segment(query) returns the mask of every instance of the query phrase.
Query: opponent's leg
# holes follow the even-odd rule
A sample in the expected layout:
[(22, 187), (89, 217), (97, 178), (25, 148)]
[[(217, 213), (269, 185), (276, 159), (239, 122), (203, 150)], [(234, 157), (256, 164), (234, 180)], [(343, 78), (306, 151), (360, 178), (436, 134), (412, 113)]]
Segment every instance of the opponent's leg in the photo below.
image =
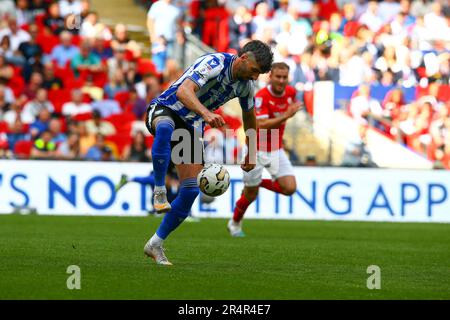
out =
[(165, 182), (165, 178), (170, 161), (171, 153), (171, 146), (170, 144), (175, 125), (173, 120), (168, 117), (158, 117), (153, 122), (153, 126), (155, 134), (154, 142), (152, 148), (152, 157), (154, 172), (155, 187), (154, 192), (154, 209), (159, 213), (161, 213), (169, 211), (171, 207), (167, 200)]
[(270, 179), (263, 179), (260, 185), (262, 187), (269, 190), (285, 195), (292, 195), (296, 190), (296, 183), (295, 176), (284, 176), (278, 178), (274, 181)]
[[(256, 199), (260, 182), (261, 182), (262, 174), (264, 167), (258, 161), (254, 169), (248, 172), (243, 172), (243, 179), (245, 187), (244, 188), (240, 198), (237, 201), (235, 206), (233, 218), (228, 221), (227, 228), (230, 233), (232, 237), (241, 237), (245, 236), (242, 230), (242, 220), (245, 213), (249, 205)], [(257, 162), (259, 159), (257, 157)]]
[(149, 256), (155, 259), (158, 264), (167, 265), (171, 265), (164, 253), (162, 245), (167, 236), (176, 229), (186, 218), (189, 215), (192, 205), (199, 193), (199, 189), (197, 183), (197, 176), (203, 167), (201, 164), (179, 164), (177, 167), (178, 174), (181, 182), (178, 194), (172, 203), (172, 208), (164, 217), (157, 231), (147, 243), (144, 248), (144, 252)]
[(296, 190), (296, 182), (294, 173), (292, 165), (289, 160), (284, 150), (277, 150), (279, 151), (273, 152), (269, 155), (270, 159), (270, 166), (267, 168), (273, 179), (262, 179), (260, 186), (269, 190), (285, 195), (292, 195)]
[(258, 187), (245, 186), (242, 193), (240, 198), (237, 201), (235, 206), (233, 218), (229, 221), (227, 226), (228, 230), (233, 237), (241, 237), (245, 236), (242, 230), (242, 220), (245, 213), (248, 207), (256, 198), (258, 194)]

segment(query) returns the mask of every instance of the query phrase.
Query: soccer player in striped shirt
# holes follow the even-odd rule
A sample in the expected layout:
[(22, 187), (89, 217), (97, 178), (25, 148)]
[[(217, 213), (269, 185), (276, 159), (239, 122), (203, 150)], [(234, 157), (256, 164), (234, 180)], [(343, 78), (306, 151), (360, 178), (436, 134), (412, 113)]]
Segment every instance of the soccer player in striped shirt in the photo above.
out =
[[(235, 55), (224, 53), (207, 54), (199, 58), (165, 91), (151, 102), (147, 111), (146, 125), (151, 134), (155, 136), (152, 151), (153, 165), (155, 176), (154, 207), (157, 212), (167, 212), (155, 234), (149, 239), (144, 248), (145, 254), (155, 260), (157, 264), (166, 265), (171, 265), (164, 253), (163, 242), (187, 217), (194, 201), (200, 192), (197, 183), (197, 176), (203, 167), (203, 148), (202, 139), (205, 123), (215, 128), (225, 125), (224, 119), (219, 115), (212, 112), (234, 97), (238, 97), (242, 110), (242, 117), (245, 130), (251, 129), (256, 130), (256, 118), (254, 110), (254, 82), (260, 74), (269, 72), (272, 64), (273, 54), (269, 46), (261, 41), (254, 40), (249, 42)], [(169, 204), (166, 197), (165, 176), (170, 159), (175, 163), (180, 181), (179, 193), (173, 202)], [(255, 155), (249, 152), (241, 168), (245, 171), (249, 171), (254, 168), (255, 163), (251, 163), (250, 159), (255, 159)], [(256, 150), (255, 141), (247, 139), (247, 150)]]

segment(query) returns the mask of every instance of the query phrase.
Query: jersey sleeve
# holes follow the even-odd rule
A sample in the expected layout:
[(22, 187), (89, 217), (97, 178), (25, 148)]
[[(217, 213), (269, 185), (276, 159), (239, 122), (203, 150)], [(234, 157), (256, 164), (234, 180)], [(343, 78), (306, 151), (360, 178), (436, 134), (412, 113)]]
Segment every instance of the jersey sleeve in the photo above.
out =
[(258, 92), (255, 98), (255, 102), (256, 116), (257, 119), (264, 119), (269, 118), (269, 108), (268, 101), (269, 100), (265, 99), (264, 95), (261, 91), (259, 92)]
[(209, 80), (218, 76), (223, 69), (224, 65), (222, 61), (215, 55), (210, 56), (206, 57), (197, 65), (191, 70), (187, 76), (190, 80), (194, 81), (200, 88), (206, 84)]
[(243, 111), (249, 111), (253, 109), (255, 105), (255, 94), (254, 92), (255, 90), (253, 82), (249, 81), (242, 95), (239, 96), (239, 102), (241, 107)]

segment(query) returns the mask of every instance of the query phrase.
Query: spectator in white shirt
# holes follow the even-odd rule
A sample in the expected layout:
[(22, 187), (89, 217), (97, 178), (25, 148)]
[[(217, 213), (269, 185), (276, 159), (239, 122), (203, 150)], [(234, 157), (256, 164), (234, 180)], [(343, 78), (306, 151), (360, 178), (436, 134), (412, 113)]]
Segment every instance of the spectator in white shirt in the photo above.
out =
[(82, 102), (83, 98), (83, 95), (80, 89), (74, 89), (72, 92), (72, 101), (70, 102), (64, 103), (62, 107), (62, 112), (64, 116), (67, 116), (72, 117), (77, 115), (80, 114), (92, 112), (92, 107), (90, 104)]
[(26, 114), (27, 117), (34, 119), (36, 118), (42, 109), (46, 109), (51, 113), (55, 112), (54, 111), (54, 106), (48, 99), (47, 89), (41, 88), (37, 91), (35, 99), (25, 104), (24, 108), (22, 112), (22, 113)]
[(429, 34), (431, 35), (433, 39), (440, 40), (450, 40), (449, 35), (450, 29), (447, 22), (446, 18), (442, 14), (442, 5), (438, 2), (434, 2), (432, 5), (432, 12), (427, 13), (424, 17), (424, 21), (425, 27), (429, 30)]
[(361, 124), (365, 125), (374, 118), (381, 117), (383, 112), (382, 108), (379, 102), (370, 96), (370, 88), (367, 84), (363, 84), (358, 88), (357, 95), (351, 99), (349, 109), (350, 113), (355, 120)]
[(375, 1), (370, 1), (368, 4), (367, 10), (362, 14), (359, 20), (360, 23), (366, 25), (371, 31), (376, 32), (380, 29), (383, 24), (383, 22), (381, 18), (378, 13), (378, 3)]
[(82, 10), (82, 6), (80, 1), (76, 0), (62, 0), (59, 2), (60, 12), (61, 16), (64, 17), (70, 14), (74, 14), (77, 15), (81, 14)]
[(0, 31), (0, 41), (2, 40), (4, 36), (9, 36), (10, 40), (10, 47), (13, 52), (17, 51), (21, 43), (28, 42), (32, 39), (29, 33), (24, 30), (19, 28), (15, 17), (10, 17), (8, 23), (8, 27)]

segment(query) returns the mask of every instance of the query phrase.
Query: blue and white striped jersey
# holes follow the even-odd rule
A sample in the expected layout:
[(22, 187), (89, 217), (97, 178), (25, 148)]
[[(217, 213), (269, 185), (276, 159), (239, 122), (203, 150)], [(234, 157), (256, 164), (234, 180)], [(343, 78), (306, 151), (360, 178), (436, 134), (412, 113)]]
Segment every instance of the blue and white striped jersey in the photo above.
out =
[(208, 110), (214, 111), (231, 99), (238, 97), (241, 107), (245, 111), (250, 111), (254, 106), (254, 81), (250, 80), (236, 80), (232, 79), (232, 64), (237, 56), (226, 53), (215, 53), (213, 54), (207, 54), (198, 58), (192, 66), (185, 71), (183, 75), (158, 97), (152, 100), (152, 104), (156, 103), (168, 107), (174, 111), (189, 125), (198, 130), (203, 130), (205, 125), (204, 119), (199, 115), (184, 106), (177, 98), (176, 93), (178, 89), (185, 79), (191, 79), (201, 88), (195, 93), (199, 100)]

